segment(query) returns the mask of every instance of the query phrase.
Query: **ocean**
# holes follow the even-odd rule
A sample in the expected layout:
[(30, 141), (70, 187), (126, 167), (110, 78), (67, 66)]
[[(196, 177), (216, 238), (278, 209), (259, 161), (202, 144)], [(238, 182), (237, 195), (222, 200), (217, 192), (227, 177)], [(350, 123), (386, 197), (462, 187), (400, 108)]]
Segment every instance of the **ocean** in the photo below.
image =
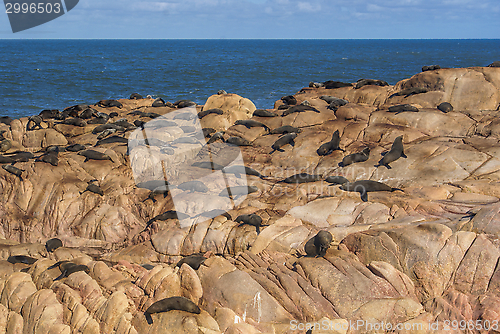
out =
[(173, 102), (182, 99), (189, 99), (203, 105), (207, 98), (221, 89), (238, 94), (253, 101), (257, 108), (272, 108), (275, 101), (286, 95), (294, 94), (311, 81), (323, 82), (327, 80), (354, 82), (361, 78), (380, 79), (392, 84), (420, 72), (423, 65), (437, 64), (443, 67), (460, 67), (485, 66), (500, 59), (500, 40), (491, 40), (0, 40), (0, 116), (20, 117), (37, 114), (44, 109), (60, 109), (80, 103), (92, 104), (102, 99), (114, 99), (127, 98), (134, 92), (164, 99)]

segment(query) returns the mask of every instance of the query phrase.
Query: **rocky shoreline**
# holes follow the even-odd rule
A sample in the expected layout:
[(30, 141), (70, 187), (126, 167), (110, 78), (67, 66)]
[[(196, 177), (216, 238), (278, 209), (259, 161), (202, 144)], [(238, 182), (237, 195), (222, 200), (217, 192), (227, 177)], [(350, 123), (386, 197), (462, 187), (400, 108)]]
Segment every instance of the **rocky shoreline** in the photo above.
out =
[[(72, 106), (63, 111), (44, 111), (38, 116), (16, 119), (0, 118), (1, 145), (0, 196), (0, 333), (370, 333), (374, 332), (427, 333), (450, 330), (476, 332), (487, 324), (493, 332), (499, 332), (500, 311), (500, 220), (500, 122), (500, 68), (492, 66), (448, 69), (430, 68), (392, 86), (378, 80), (361, 80), (356, 83), (318, 82), (276, 102), (272, 109), (257, 110), (249, 99), (222, 91), (208, 98), (203, 106), (184, 101), (169, 102), (133, 95), (130, 99), (108, 100), (88, 106)], [(241, 199), (236, 193), (222, 195), (227, 185), (216, 181), (204, 189), (179, 182), (167, 190), (150, 183), (158, 176), (186, 169), (191, 176), (207, 168), (200, 162), (193, 169), (181, 167), (193, 158), (188, 140), (196, 122), (189, 115), (167, 118), (187, 107), (198, 117), (212, 157), (208, 170), (215, 173), (225, 166), (228, 154), (221, 145), (232, 143), (241, 151), (247, 176), (234, 172), (235, 187), (248, 187)], [(200, 312), (172, 311), (151, 314), (150, 324), (143, 313), (156, 302), (171, 297), (185, 297), (200, 308)], [(333, 238), (325, 254), (306, 256), (305, 246), (319, 231), (328, 231)], [(349, 191), (346, 181), (372, 180), (385, 184), (384, 191)], [(64, 271), (57, 261), (67, 261), (87, 267), (56, 280)], [(399, 136), (405, 151), (385, 165), (392, 146)], [(48, 253), (44, 242), (57, 236), (64, 246)], [(177, 262), (191, 255), (202, 256), (197, 266)], [(223, 214), (215, 208), (232, 200), (239, 205)], [(168, 171), (154, 168), (173, 155)], [(35, 259), (33, 264), (11, 260), (20, 255)], [(155, 134), (157, 142), (141, 140), (141, 133)], [(152, 179), (138, 174), (131, 164), (151, 173)], [(394, 328), (372, 329), (368, 325), (393, 324)], [(215, 212), (209, 219), (195, 212)], [(184, 213), (190, 220), (188, 226), (182, 223)], [(169, 133), (156, 123), (173, 128)]]

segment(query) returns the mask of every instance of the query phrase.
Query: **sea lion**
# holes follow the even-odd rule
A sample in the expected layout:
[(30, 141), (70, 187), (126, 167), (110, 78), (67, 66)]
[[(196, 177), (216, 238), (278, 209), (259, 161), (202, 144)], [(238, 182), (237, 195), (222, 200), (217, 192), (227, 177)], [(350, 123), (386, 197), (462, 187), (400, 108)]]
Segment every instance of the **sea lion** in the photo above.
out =
[(318, 256), (323, 257), (326, 253), (326, 252), (330, 245), (333, 239), (333, 237), (330, 232), (326, 231), (320, 231), (312, 238), (306, 243), (304, 249), (307, 255), (305, 256), (316, 257)]
[(428, 89), (420, 87), (413, 87), (411, 88), (403, 89), (402, 91), (392, 94), (389, 98), (396, 96), (403, 96), (406, 98), (412, 95), (420, 94), (428, 92)]
[(121, 119), (117, 121), (116, 121), (110, 124), (118, 125), (117, 126), (125, 128), (127, 130), (132, 130), (136, 128), (137, 127), (127, 121), (126, 119)]
[(54, 281), (56, 281), (66, 277), (68, 277), (73, 273), (81, 271), (88, 273), (90, 272), (90, 269), (85, 265), (80, 265), (70, 262), (66, 261), (62, 261), (62, 262), (59, 266), (60, 272), (61, 270), (61, 275), (54, 279)]
[(175, 102), (174, 101), (174, 106), (175, 106), (180, 109), (192, 106), (196, 106), (196, 103), (190, 100), (179, 100)]
[(0, 152), (5, 152), (9, 150), (12, 146), (12, 142), (11, 141), (7, 139), (4, 139), (0, 141)]
[(110, 136), (112, 137), (105, 138), (100, 140), (96, 142), (95, 147), (106, 144), (115, 143), (119, 143), (126, 144), (128, 143), (128, 139), (120, 136)]
[(264, 109), (256, 109), (253, 114), (253, 116), (264, 117), (276, 117), (279, 116), (275, 113), (268, 111)]
[(313, 88), (319, 88), (324, 87), (324, 84), (319, 82), (309, 82), (308, 87)]
[(0, 119), (0, 123), (6, 124), (6, 125), (10, 126), (13, 120), (11, 117), (7, 116), (1, 116)]
[(437, 106), (437, 109), (445, 113), (447, 113), (453, 111), (453, 106), (448, 102), (443, 102)]
[(166, 146), (164, 147), (160, 147), (160, 151), (165, 154), (169, 155), (173, 155), (175, 154), (175, 150), (171, 147)]
[(202, 131), (205, 138), (209, 137), (210, 136), (216, 132), (218, 132), (215, 129), (211, 128), (203, 128)]
[(137, 127), (143, 129), (144, 129), (144, 124), (145, 126), (146, 122), (139, 120), (134, 120), (133, 124)]
[(181, 220), (186, 219), (191, 217), (183, 213), (175, 211), (176, 210), (169, 210), (162, 214), (158, 215), (154, 217), (148, 221), (145, 227), (145, 229), (149, 227), (152, 223), (159, 220), (164, 221), (170, 219), (176, 219)]
[(224, 90), (218, 90), (217, 95), (224, 95), (229, 94)]
[(115, 130), (117, 129), (107, 129), (98, 134), (97, 139), (99, 140), (104, 138), (117, 131)]
[(89, 106), (85, 104), (77, 104), (79, 105), (75, 105), (65, 108), (63, 111), (65, 114), (73, 117), (77, 117), (79, 112), (80, 112), (88, 108)]
[(400, 113), (403, 112), (418, 112), (419, 110), (418, 108), (413, 106), (409, 104), (402, 104), (398, 105), (392, 106), (388, 108), (388, 112)]
[(153, 322), (151, 314), (163, 312), (167, 312), (172, 310), (176, 310), (183, 311), (196, 314), (200, 314), (201, 312), (200, 308), (190, 300), (184, 297), (170, 297), (157, 301), (150, 306), (144, 313), (147, 320), (148, 324), (152, 324)]
[(99, 117), (98, 115), (98, 117), (91, 119), (87, 121), (87, 124), (106, 124), (109, 119), (109, 117)]
[(13, 264), (20, 263), (26, 264), (30, 265), (35, 263), (38, 259), (31, 257), (23, 255), (16, 255), (12, 256), (9, 256), (7, 260), (8, 262)]
[(4, 164), (8, 164), (13, 163), (15, 162), (11, 156), (8, 156), (0, 155), (0, 163)]
[(337, 175), (335, 176), (328, 176), (325, 180), (325, 181), (334, 185), (343, 184), (349, 182), (348, 179), (342, 176)]
[(367, 79), (359, 79), (356, 84), (354, 89), (358, 89), (364, 86), (369, 85), (383, 86), (387, 86), (390, 85), (386, 82), (381, 80)]
[(11, 165), (2, 165), (2, 168), (8, 172), (19, 177), (20, 180), (23, 181), (22, 174), (25, 170), (23, 170)]
[(200, 142), (194, 137), (180, 137), (170, 142), (168, 145), (176, 147), (175, 146), (175, 145), (180, 144), (200, 144)]
[(201, 168), (215, 170), (221, 170), (225, 167), (223, 166), (211, 161), (197, 161), (199, 162), (195, 162), (190, 166)]
[(242, 172), (243, 172), (247, 175), (262, 177), (262, 175), (257, 171), (249, 167), (238, 165), (231, 165), (233, 166), (228, 166), (223, 168), (223, 172), (226, 174), (233, 174), (238, 178), (240, 178)]
[(344, 83), (344, 82), (328, 80), (323, 83), (324, 88), (327, 89), (335, 89), (345, 87), (351, 87), (354, 85), (351, 83)]
[(207, 186), (200, 181), (194, 180), (196, 181), (190, 181), (184, 182), (178, 185), (177, 188), (185, 191), (196, 192), (200, 192), (204, 193), (208, 192), (208, 190)]
[(231, 137), (227, 139), (226, 142), (227, 143), (237, 146), (252, 146), (252, 143), (249, 141), (243, 138), (239, 137)]
[(132, 93), (129, 98), (130, 99), (143, 99), (143, 96), (137, 93)]
[(371, 150), (367, 147), (360, 152), (355, 153), (345, 156), (340, 164), (339, 162), (339, 166), (344, 167), (345, 167), (354, 163), (361, 162), (368, 160), (370, 151)]
[(296, 105), (292, 107), (289, 108), (283, 112), (282, 117), (284, 117), (288, 115), (293, 113), (297, 113), (309, 111), (313, 111), (319, 113), (321, 112), (315, 108), (311, 106), (300, 104), (301, 105)]
[(283, 180), (278, 182), (282, 182), (292, 184), (306, 183), (311, 182), (315, 182), (323, 179), (321, 175), (313, 175), (305, 173), (300, 173), (292, 176), (288, 177)]
[(79, 151), (77, 154), (85, 157), (86, 159), (83, 161), (86, 162), (91, 159), (94, 160), (109, 160), (112, 162), (114, 162), (110, 156), (104, 153), (99, 152), (94, 150), (88, 149), (89, 150)]
[(283, 96), (281, 99), (285, 104), (290, 105), (295, 105), (297, 104), (297, 100), (296, 99), (293, 95), (288, 95), (290, 96)]
[(256, 214), (247, 214), (243, 215), (239, 215), (235, 220), (235, 222), (239, 222), (241, 224), (238, 226), (246, 225), (244, 224), (249, 225), (257, 227), (256, 228), (257, 233), (260, 234), (260, 227), (265, 226), (263, 225), (262, 224), (262, 218)]
[(383, 183), (375, 181), (369, 180), (359, 180), (361, 181), (349, 182), (345, 183), (341, 185), (340, 189), (345, 191), (354, 192), (360, 192), (361, 200), (365, 202), (368, 200), (367, 195), (368, 192), (385, 191), (391, 192), (396, 190), (403, 191), (397, 188), (393, 188)]
[(214, 108), (212, 109), (204, 110), (198, 113), (198, 118), (201, 119), (210, 114), (214, 114), (221, 115), (224, 113), (222, 109), (218, 108)]
[(422, 72), (435, 70), (440, 69), (442, 68), (438, 65), (431, 65), (429, 66), (423, 66), (422, 68)]
[(227, 197), (228, 196), (233, 198), (253, 193), (258, 191), (258, 188), (255, 186), (233, 186), (222, 190), (219, 194), (219, 196), (223, 197)]
[(253, 127), (262, 127), (266, 130), (268, 131), (270, 130), (268, 126), (260, 122), (253, 120), (249, 119), (247, 120), (238, 120), (233, 124), (238, 125), (242, 125), (248, 128), (249, 129)]
[(101, 107), (105, 108), (114, 107), (122, 108), (124, 106), (120, 102), (116, 100), (111, 99), (109, 100), (102, 100), (97, 103), (98, 106)]
[(9, 155), (10, 156), (1, 156), (0, 162), (3, 163), (7, 163), (24, 162), (28, 162), (29, 160), (34, 158), (34, 157), (33, 153), (29, 152), (17, 152), (17, 153)]
[(66, 147), (66, 150), (72, 152), (78, 152), (82, 150), (84, 150), (87, 148), (83, 145), (79, 144), (73, 144)]
[(61, 240), (57, 238), (53, 238), (46, 241), (45, 246), (47, 252), (51, 253), (57, 249), (58, 248), (62, 247), (63, 245)]
[(219, 140), (220, 140), (224, 141), (223, 132), (217, 132), (213, 134), (207, 142), (207, 144), (211, 144), (216, 141)]
[(338, 150), (345, 151), (339, 147), (340, 142), (340, 138), (339, 131), (337, 130), (333, 133), (331, 141), (328, 142), (321, 145), (317, 150), (317, 154), (321, 156), (324, 156), (329, 154), (336, 150)]
[(173, 118), (174, 120), (179, 119), (185, 120), (187, 121), (194, 120), (196, 118), (196, 114), (187, 112), (182, 112), (184, 113), (179, 113), (174, 116)]
[(59, 110), (53, 109), (44, 109), (46, 110), (42, 110), (39, 114), (39, 116), (41, 116), (44, 121), (48, 119), (54, 119), (56, 118), (58, 114), (60, 114)]
[(395, 139), (393, 143), (390, 151), (384, 155), (384, 157), (380, 160), (379, 164), (374, 167), (378, 167), (382, 165), (388, 167), (386, 168), (391, 169), (391, 168), (388, 163), (391, 163), (395, 161), (401, 157), (406, 158), (408, 157), (404, 154), (403, 142), (402, 144), (403, 137), (401, 136), (400, 136)]
[(180, 126), (180, 129), (185, 133), (191, 133), (196, 132), (197, 128), (193, 126)]
[[(41, 123), (43, 120), (42, 116), (36, 115), (35, 116), (31, 116), (28, 118), (28, 122), (26, 126), (27, 130), (27, 131), (31, 131), (35, 129), (35, 128), (42, 129), (43, 129)], [(33, 124), (30, 128), (30, 126), (33, 122)]]
[(188, 265), (195, 270), (198, 270), (201, 264), (207, 259), (205, 256), (197, 254), (193, 254), (185, 257), (181, 259), (181, 260), (177, 262), (176, 267), (181, 267), (184, 263)]
[(297, 133), (289, 133), (282, 136), (271, 146), (272, 150), (270, 154), (274, 153), (276, 151), (284, 152), (285, 151), (280, 148), (288, 144), (290, 144), (293, 148), (295, 145), (294, 139), (297, 137)]
[(289, 125), (285, 125), (274, 129), (269, 132), (269, 134), (278, 134), (299, 133), (302, 131), (300, 128), (294, 127)]
[(152, 107), (164, 107), (166, 105), (164, 100), (162, 98), (158, 98), (152, 103)]
[(78, 115), (79, 118), (85, 119), (89, 119), (98, 111), (92, 108), (87, 108)]
[(348, 102), (347, 100), (339, 98), (332, 96), (327, 95), (324, 95), (320, 96), (320, 99), (325, 101), (326, 102), (331, 106), (333, 105), (339, 107), (347, 104)]
[(75, 118), (66, 119), (61, 122), (60, 124), (71, 125), (80, 127), (84, 127), (88, 124), (85, 121), (79, 118), (75, 117)]
[(87, 191), (89, 191), (91, 192), (99, 195), (102, 196), (104, 195), (103, 190), (97, 185), (92, 182), (98, 181), (96, 180), (91, 180), (93, 181), (89, 181), (88, 185), (84, 191), (80, 192), (80, 195)]
[(58, 151), (51, 151), (39, 157), (36, 161), (39, 161), (51, 164), (53, 166), (58, 166)]
[(178, 126), (177, 122), (171, 121), (164, 119), (158, 119), (160, 120), (155, 120), (151, 122), (149, 122), (144, 126), (147, 128), (155, 128), (155, 129), (159, 128), (172, 127), (176, 127)]
[(163, 185), (153, 189), (148, 196), (143, 202), (147, 200), (148, 199), (150, 199), (154, 202), (152, 203), (156, 203), (156, 199), (155, 198), (156, 196), (162, 194), (165, 199), (169, 192), (169, 189), (167, 185)]

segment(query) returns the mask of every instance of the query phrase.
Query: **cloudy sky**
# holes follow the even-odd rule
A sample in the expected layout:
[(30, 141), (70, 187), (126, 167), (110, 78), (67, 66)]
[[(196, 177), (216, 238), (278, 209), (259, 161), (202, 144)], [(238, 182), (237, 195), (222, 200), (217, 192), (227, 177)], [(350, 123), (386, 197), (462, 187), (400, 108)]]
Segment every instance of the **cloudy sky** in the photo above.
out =
[(6, 12), (0, 13), (0, 38), (202, 38), (341, 38), (500, 38), (500, 0), (228, 0), (80, 0), (78, 5), (64, 16), (34, 28), (13, 35)]

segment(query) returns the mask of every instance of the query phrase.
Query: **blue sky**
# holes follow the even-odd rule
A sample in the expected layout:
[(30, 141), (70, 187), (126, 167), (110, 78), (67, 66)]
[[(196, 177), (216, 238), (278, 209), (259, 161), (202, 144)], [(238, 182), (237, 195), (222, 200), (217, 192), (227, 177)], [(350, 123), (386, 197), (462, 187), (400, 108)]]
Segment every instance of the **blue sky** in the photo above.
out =
[(58, 19), (13, 35), (6, 12), (0, 13), (0, 38), (273, 38), (500, 38), (500, 0), (394, 0), (167, 0), (80, 0), (79, 4), (71, 11)]

